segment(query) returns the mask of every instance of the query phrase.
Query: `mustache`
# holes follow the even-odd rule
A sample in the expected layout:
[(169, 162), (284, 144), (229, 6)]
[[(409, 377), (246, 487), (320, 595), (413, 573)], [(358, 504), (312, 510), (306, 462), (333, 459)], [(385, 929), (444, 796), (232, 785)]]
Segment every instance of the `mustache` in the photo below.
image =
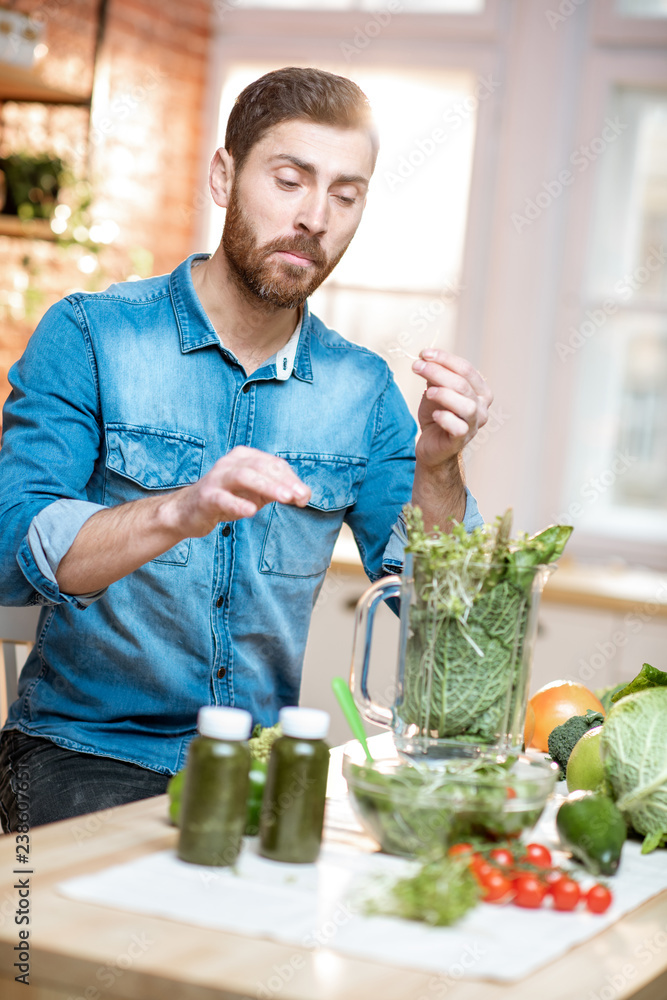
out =
[(275, 252), (288, 252), (306, 255), (318, 266), (325, 266), (328, 262), (328, 258), (316, 238), (304, 236), (284, 237), (276, 240), (262, 248), (262, 256), (266, 257)]

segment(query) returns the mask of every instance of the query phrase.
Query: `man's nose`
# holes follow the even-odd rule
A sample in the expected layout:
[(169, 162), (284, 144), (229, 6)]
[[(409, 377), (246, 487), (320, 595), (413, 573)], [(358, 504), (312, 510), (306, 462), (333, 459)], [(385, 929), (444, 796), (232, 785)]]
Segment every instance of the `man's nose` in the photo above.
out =
[(304, 198), (300, 204), (295, 220), (295, 226), (302, 232), (315, 237), (321, 237), (327, 232), (329, 224), (329, 204), (328, 193), (311, 190)]

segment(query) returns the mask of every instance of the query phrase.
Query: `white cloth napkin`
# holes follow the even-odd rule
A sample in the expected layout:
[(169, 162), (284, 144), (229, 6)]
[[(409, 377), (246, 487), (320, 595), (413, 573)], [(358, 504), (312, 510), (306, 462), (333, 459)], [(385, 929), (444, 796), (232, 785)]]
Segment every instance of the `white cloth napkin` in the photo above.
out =
[[(454, 980), (466, 977), (510, 981), (522, 978), (598, 932), (667, 887), (667, 850), (641, 857), (639, 842), (625, 844), (620, 871), (609, 883), (615, 900), (605, 915), (594, 915), (582, 910), (564, 914), (548, 908), (527, 911), (511, 905), (480, 904), (453, 928), (432, 928), (416, 922), (360, 914), (358, 900), (370, 877), (410, 873), (416, 863), (331, 842), (325, 845), (316, 865), (288, 865), (269, 861), (257, 855), (257, 841), (248, 839), (234, 870), (194, 866), (178, 860), (175, 851), (164, 851), (58, 885), (61, 894), (79, 900), (168, 918), (179, 922), (266, 938), (299, 948), (325, 947), (348, 956), (439, 974)], [(329, 802), (328, 822), (332, 831), (351, 832), (356, 826), (345, 798)], [(554, 847), (557, 843), (553, 816), (558, 803), (554, 802), (530, 838)]]

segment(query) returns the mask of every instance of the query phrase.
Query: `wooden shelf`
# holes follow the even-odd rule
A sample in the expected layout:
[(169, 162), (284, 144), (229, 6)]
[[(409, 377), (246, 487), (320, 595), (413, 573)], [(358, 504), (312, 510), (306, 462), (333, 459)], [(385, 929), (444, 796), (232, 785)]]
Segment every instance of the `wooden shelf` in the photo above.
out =
[(0, 101), (7, 100), (89, 107), (91, 102), (90, 95), (82, 95), (52, 87), (41, 79), (37, 73), (17, 66), (10, 66), (0, 63)]
[(0, 236), (6, 236), (33, 239), (38, 239), (55, 241), (57, 238), (56, 234), (52, 231), (49, 220), (40, 219), (26, 220), (22, 220), (16, 216), (10, 215), (0, 214)]

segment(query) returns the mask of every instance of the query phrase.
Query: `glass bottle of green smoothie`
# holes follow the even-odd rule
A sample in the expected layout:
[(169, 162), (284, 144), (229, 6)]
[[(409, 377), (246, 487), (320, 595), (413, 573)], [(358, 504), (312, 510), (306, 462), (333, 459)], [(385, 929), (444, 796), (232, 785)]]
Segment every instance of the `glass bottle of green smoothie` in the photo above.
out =
[(245, 826), (250, 762), (250, 752), (247, 741), (250, 734), (252, 719), (248, 711), (218, 706), (204, 706), (198, 713), (198, 735), (192, 742), (189, 749), (182, 799), (180, 833), (177, 855), (183, 860), (197, 865), (226, 866), (233, 864), (240, 851)]
[(329, 725), (329, 714), (321, 710), (295, 707), (281, 709), (279, 717), (283, 734), (272, 747), (260, 821), (260, 854), (269, 859), (291, 863), (313, 863), (317, 858), (321, 843), (330, 748), (324, 741)]

